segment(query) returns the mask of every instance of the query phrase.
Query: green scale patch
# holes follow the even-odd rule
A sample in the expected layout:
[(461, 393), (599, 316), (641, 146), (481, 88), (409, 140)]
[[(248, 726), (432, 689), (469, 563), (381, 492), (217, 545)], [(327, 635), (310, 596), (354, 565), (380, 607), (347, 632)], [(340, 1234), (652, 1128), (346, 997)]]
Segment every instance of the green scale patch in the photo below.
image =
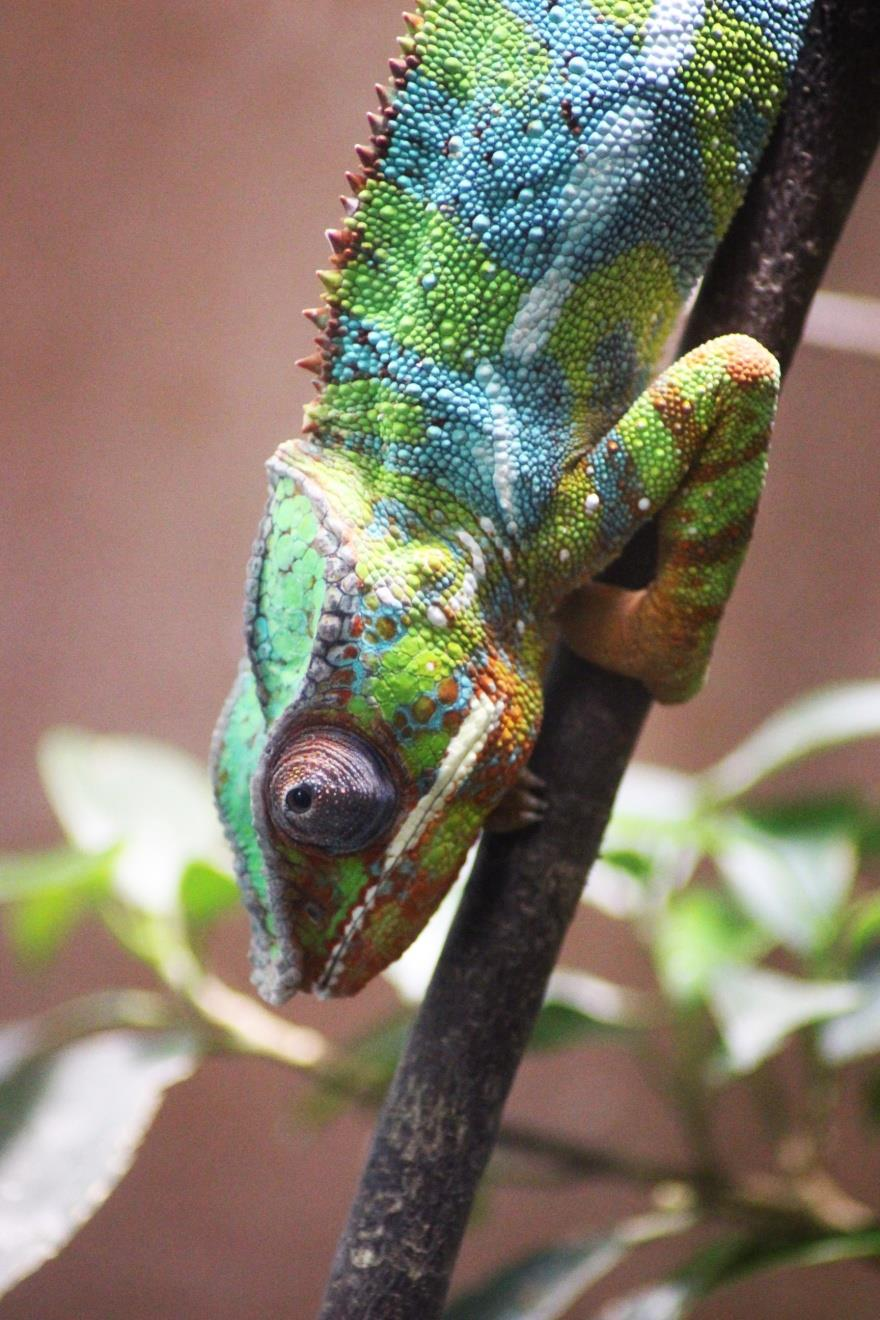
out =
[(304, 495), (296, 494), (292, 479), (281, 478), (275, 487), (268, 511), (270, 526), (266, 539), (257, 595), (257, 613), (251, 628), (251, 648), (260, 681), (266, 694), (266, 718), (270, 722), (280, 714), (293, 698), (305, 675), (309, 662), (325, 593), (323, 556), (310, 544), (320, 528), (311, 502)]
[(434, 206), (409, 195), (388, 180), (371, 180), (363, 191), (357, 226), (362, 233), (357, 259), (345, 268), (338, 296), (339, 305), (358, 318), (390, 333), (401, 346), (459, 371), (476, 357), (497, 357), (527, 284), (524, 280), (497, 267), (484, 246)]

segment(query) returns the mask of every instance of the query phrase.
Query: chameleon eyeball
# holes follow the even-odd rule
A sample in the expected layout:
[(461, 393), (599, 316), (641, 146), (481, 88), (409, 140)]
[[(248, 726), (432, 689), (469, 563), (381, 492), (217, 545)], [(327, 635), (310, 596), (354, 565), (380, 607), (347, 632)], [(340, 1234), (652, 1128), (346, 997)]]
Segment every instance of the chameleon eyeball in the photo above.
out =
[(376, 842), (388, 829), (399, 807), (397, 786), (383, 757), (361, 737), (347, 730), (331, 727), (313, 727), (300, 732), (282, 752), (269, 779), (269, 807), (275, 827), (296, 846), (334, 855), (353, 854)]

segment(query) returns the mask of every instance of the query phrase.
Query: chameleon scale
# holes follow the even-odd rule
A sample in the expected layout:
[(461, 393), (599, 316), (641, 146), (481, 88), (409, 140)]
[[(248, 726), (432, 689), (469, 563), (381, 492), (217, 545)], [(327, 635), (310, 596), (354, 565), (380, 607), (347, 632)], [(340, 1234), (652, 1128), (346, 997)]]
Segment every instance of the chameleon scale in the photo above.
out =
[[(642, 679), (661, 700), (682, 700), (700, 687), (719, 620), (746, 547), (759, 497), (778, 386), (777, 363), (758, 343), (734, 334), (696, 349), (650, 384), (651, 369), (683, 301), (698, 280), (739, 204), (785, 94), (810, 4), (804, 0), (427, 0), (411, 15), (360, 162), (325, 272), (316, 351), (304, 364), (320, 381), (299, 438), (281, 445), (269, 464), (270, 498), (248, 571), (245, 659), (214, 738), (214, 785), (251, 920), (254, 983), (272, 1003), (302, 988), (326, 995), (353, 993), (409, 944), (449, 888), (474, 837), (527, 763), (541, 719), (540, 677), (558, 609), (565, 633), (580, 654)], [(351, 740), (362, 782), (337, 788), (355, 817), (377, 774), (396, 805), (378, 837), (348, 852), (286, 832), (272, 788), (291, 745), (324, 729)], [(646, 519), (659, 518), (660, 565), (656, 582), (641, 594), (590, 584)], [(319, 753), (301, 803), (337, 791)]]

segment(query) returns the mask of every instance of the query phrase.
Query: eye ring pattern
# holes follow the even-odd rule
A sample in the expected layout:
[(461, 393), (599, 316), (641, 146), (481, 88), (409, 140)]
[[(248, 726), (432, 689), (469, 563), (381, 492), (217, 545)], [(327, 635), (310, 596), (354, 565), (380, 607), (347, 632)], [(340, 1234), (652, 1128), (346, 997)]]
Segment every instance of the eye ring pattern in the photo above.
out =
[(276, 828), (295, 845), (331, 855), (344, 855), (358, 852), (376, 842), (386, 832), (398, 810), (398, 790), (384, 757), (362, 737), (348, 730), (330, 726), (314, 726), (298, 733), (281, 753), (269, 778), (269, 809)]

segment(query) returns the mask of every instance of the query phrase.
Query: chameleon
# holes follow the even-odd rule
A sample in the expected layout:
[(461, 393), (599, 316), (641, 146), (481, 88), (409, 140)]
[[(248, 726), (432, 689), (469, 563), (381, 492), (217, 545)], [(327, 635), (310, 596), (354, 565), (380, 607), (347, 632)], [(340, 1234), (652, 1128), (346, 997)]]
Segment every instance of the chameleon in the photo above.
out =
[[(350, 185), (318, 308), (306, 313), (319, 327), (316, 351), (302, 363), (318, 380), (298, 438), (282, 443), (268, 463), (269, 497), (247, 572), (244, 658), (211, 747), (214, 789), (250, 920), (253, 981), (266, 1001), (279, 1005), (300, 989), (323, 997), (352, 994), (405, 950), (442, 899), (484, 824), (539, 821), (544, 799), (526, 766), (542, 720), (541, 678), (557, 630), (580, 656), (641, 681), (659, 701), (682, 702), (697, 691), (754, 522), (780, 383), (771, 352), (744, 335), (730, 334), (693, 349), (652, 380), (663, 344), (743, 197), (786, 93), (808, 18), (810, 0), (423, 0), (407, 23)], [(627, 591), (596, 580), (644, 522), (658, 521), (657, 576), (643, 591)]]

